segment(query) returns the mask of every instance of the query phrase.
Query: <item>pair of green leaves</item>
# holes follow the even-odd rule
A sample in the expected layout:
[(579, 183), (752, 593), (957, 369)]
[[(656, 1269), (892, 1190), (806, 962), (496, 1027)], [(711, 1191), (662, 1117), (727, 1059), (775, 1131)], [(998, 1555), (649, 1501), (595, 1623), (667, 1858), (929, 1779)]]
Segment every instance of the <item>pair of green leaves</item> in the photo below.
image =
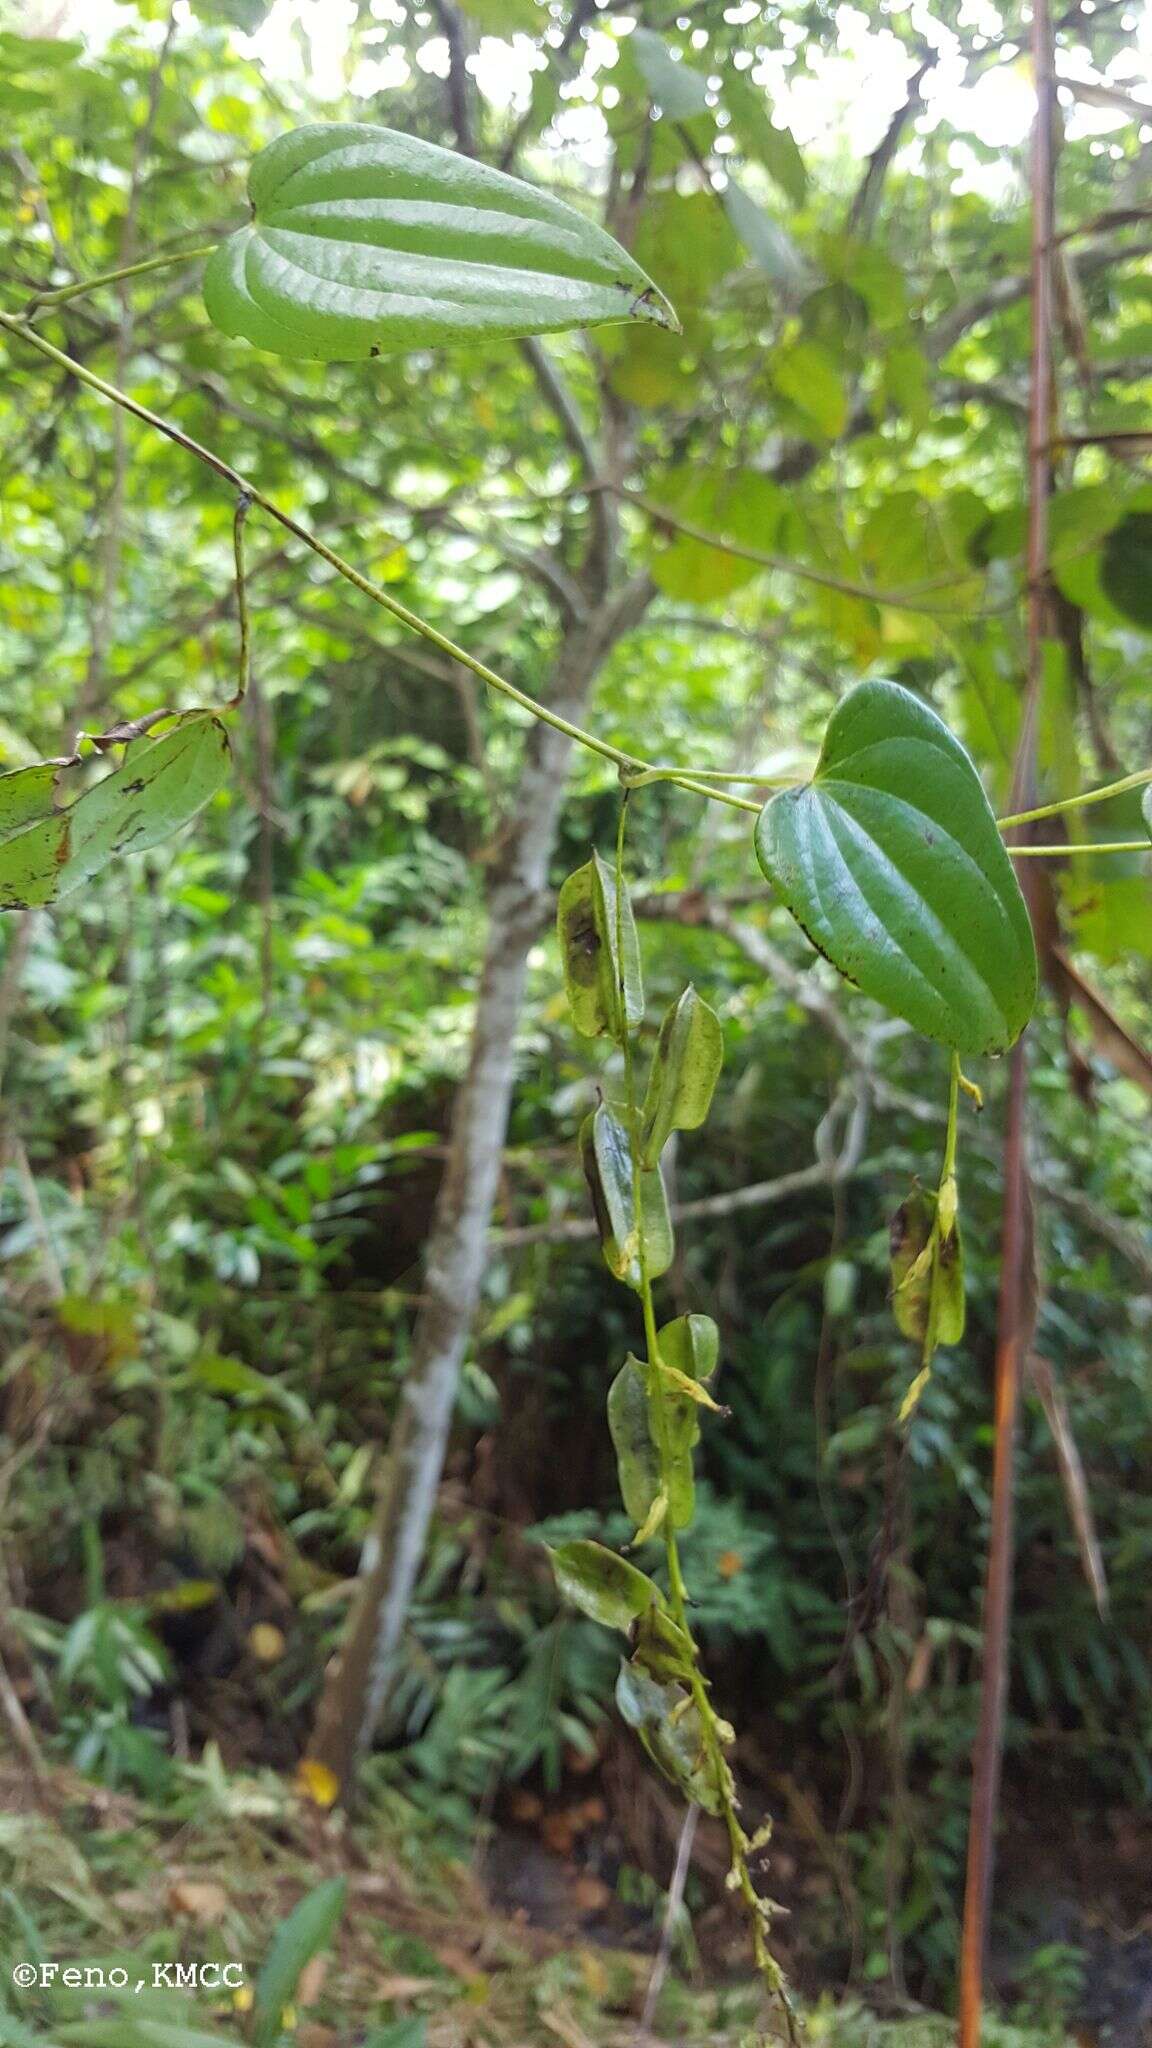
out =
[[(646, 1366), (630, 1354), (609, 1389), (607, 1412), (624, 1507), (637, 1526), (637, 1544), (655, 1534), (665, 1521), (677, 1531), (690, 1525), (694, 1512), (693, 1452), (700, 1435), (699, 1408), (713, 1404), (704, 1387), (717, 1365), (719, 1336), (716, 1324), (706, 1315), (688, 1314), (664, 1326), (657, 1334), (657, 1359)], [(662, 1430), (664, 1442), (663, 1458), (658, 1438)]]
[(638, 1174), (634, 1166), (632, 1141), (625, 1123), (606, 1102), (587, 1117), (580, 1131), (580, 1150), (605, 1260), (614, 1276), (638, 1291), (642, 1283), (641, 1235), (644, 1249), (643, 1268), (651, 1280), (668, 1271), (674, 1252), (674, 1234), (658, 1158), (673, 1131), (697, 1128), (706, 1118), (722, 1058), (722, 1034), (716, 1013), (690, 987), (667, 1013), (661, 1027), (640, 1122)]
[(812, 942), (847, 979), (919, 1030), (965, 1056), (1003, 1052), (1018, 1038), (1034, 1007), (1038, 967), (1028, 912), (982, 785), (968, 754), (933, 710), (912, 693), (886, 680), (863, 683), (846, 697), (829, 721), (814, 778), (806, 786), (774, 795), (759, 817), (754, 841), (760, 865)]
[(302, 127), (279, 138), (255, 158), (248, 182), (253, 219), (211, 254), (204, 278), (205, 307), (219, 329), (283, 356), (329, 361), (356, 360), (430, 344), (545, 333), (632, 319), (676, 329), (673, 309), (633, 258), (606, 232), (566, 203), (500, 171), (418, 138), (367, 124), (322, 123)]
[(149, 849), (189, 822), (224, 784), (230, 759), (230, 743), (222, 722), (210, 713), (196, 711), (177, 716), (162, 737), (140, 737), (126, 745), (121, 765), (64, 809), (55, 804), (61, 763), (45, 762), (0, 775), (0, 910), (44, 907), (70, 896), (121, 854)]
[(688, 1686), (695, 1668), (692, 1642), (669, 1614), (658, 1586), (628, 1561), (589, 1539), (580, 1539), (556, 1547), (550, 1554), (558, 1589), (565, 1600), (593, 1620), (629, 1636), (633, 1654), (621, 1667), (615, 1696), (623, 1718), (635, 1730), (658, 1768), (690, 1799), (712, 1814), (724, 1812), (724, 1789), (731, 1790), (726, 1765), (710, 1755), (699, 1713)]

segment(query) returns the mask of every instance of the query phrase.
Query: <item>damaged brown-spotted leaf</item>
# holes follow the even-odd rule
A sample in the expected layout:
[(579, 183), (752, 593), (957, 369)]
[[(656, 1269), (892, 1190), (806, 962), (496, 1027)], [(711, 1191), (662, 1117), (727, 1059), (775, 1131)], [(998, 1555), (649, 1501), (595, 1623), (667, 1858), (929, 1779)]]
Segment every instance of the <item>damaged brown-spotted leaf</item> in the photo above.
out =
[(893, 1311), (900, 1333), (921, 1344), (927, 1339), (935, 1284), (935, 1343), (950, 1345), (962, 1341), (965, 1322), (963, 1261), (958, 1222), (943, 1236), (937, 1228), (937, 1196), (917, 1186), (896, 1212), (891, 1227), (891, 1270)]
[(55, 808), (60, 763), (45, 762), (0, 777), (0, 910), (43, 907), (71, 895), (120, 854), (148, 849), (189, 823), (224, 783), (230, 760), (229, 738), (221, 721), (209, 712), (194, 711), (178, 715), (162, 736), (142, 738), (127, 746), (120, 766), (65, 808)]

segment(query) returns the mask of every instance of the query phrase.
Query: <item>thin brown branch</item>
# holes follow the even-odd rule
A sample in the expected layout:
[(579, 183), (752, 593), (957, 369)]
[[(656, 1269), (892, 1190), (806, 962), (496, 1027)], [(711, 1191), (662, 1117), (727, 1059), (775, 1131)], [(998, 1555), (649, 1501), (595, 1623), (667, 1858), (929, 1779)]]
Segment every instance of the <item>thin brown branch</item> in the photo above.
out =
[[(1014, 1553), (1015, 1460), (1021, 1372), (1031, 1347), (1036, 1308), (1035, 1259), (1031, 1190), (1026, 1157), (1027, 1052), (1022, 1038), (1012, 1052), (1005, 1133), (1003, 1226), (995, 1372), (995, 1431), (988, 1562), (985, 1589), (980, 1714), (975, 1744), (960, 1967), (959, 2048), (980, 2048), (985, 1962), (994, 1867), (996, 1820), (1002, 1767)], [(1031, 323), (1027, 575), (1027, 676), (1012, 786), (1012, 811), (1034, 804), (1037, 716), (1043, 682), (1048, 612), (1049, 501), (1052, 487), (1051, 443), (1055, 392), (1053, 353), (1054, 146), (1056, 109), (1053, 40), (1049, 0), (1033, 0), (1032, 57), (1037, 100), (1031, 152)]]

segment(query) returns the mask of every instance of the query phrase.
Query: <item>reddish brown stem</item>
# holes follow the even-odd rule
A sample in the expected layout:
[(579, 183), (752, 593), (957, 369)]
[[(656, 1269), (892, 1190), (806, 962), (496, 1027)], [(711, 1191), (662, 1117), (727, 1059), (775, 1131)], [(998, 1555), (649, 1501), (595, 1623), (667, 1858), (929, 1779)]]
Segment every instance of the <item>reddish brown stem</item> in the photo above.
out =
[[(1021, 1372), (1031, 1340), (1034, 1310), (1031, 1203), (1025, 1152), (1027, 1057), (1022, 1041), (1012, 1051), (1004, 1150), (1004, 1212), (996, 1355), (995, 1436), (989, 1552), (985, 1592), (981, 1705), (975, 1748), (960, 1971), (959, 2048), (979, 2048), (1007, 1687), (1013, 1563), (1015, 1458)], [(1052, 481), (1052, 443), (1055, 388), (1053, 359), (1054, 135), (1055, 89), (1052, 24), (1048, 0), (1033, 0), (1032, 49), (1037, 104), (1032, 143), (1031, 352), (1028, 473), (1029, 505), (1027, 560), (1028, 595), (1026, 688), (1013, 777), (1012, 810), (1023, 810), (1035, 802), (1035, 735), (1042, 688), (1048, 603), (1048, 515)]]

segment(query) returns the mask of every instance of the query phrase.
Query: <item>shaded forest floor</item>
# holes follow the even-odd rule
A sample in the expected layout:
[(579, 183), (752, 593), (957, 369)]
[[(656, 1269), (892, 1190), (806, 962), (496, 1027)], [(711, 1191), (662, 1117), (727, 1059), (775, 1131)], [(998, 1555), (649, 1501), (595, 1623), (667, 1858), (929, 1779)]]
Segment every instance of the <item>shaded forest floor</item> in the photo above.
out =
[[(54, 1767), (37, 1783), (23, 1764), (0, 1761), (0, 2045), (52, 2038), (52, 2029), (108, 2008), (96, 1994), (62, 1990), (13, 1993), (10, 1972), (18, 1959), (132, 1965), (132, 1976), (163, 1963), (241, 1963), (246, 1988), (233, 1994), (165, 1988), (151, 1995), (156, 2019), (245, 2040), (254, 1984), (276, 1928), (304, 1894), (327, 1876), (347, 1877), (347, 1904), (333, 1950), (306, 1968), (284, 2038), (303, 2048), (599, 2048), (742, 2042), (756, 2024), (760, 1999), (750, 1981), (700, 1985), (673, 1972), (663, 1988), (653, 2034), (642, 2034), (640, 2020), (652, 1955), (567, 1940), (495, 1909), (474, 1868), (443, 1853), (433, 1823), (389, 1796), (352, 1828), (319, 1812), (271, 1772), (245, 1777), (227, 1773), (210, 1752), (200, 1765), (184, 1767), (179, 1795), (159, 1808)], [(812, 2048), (948, 2048), (952, 2025), (931, 2014), (888, 2020), (827, 1998), (808, 2011)], [(987, 2048), (1056, 2048), (1064, 2035), (992, 2023)]]

